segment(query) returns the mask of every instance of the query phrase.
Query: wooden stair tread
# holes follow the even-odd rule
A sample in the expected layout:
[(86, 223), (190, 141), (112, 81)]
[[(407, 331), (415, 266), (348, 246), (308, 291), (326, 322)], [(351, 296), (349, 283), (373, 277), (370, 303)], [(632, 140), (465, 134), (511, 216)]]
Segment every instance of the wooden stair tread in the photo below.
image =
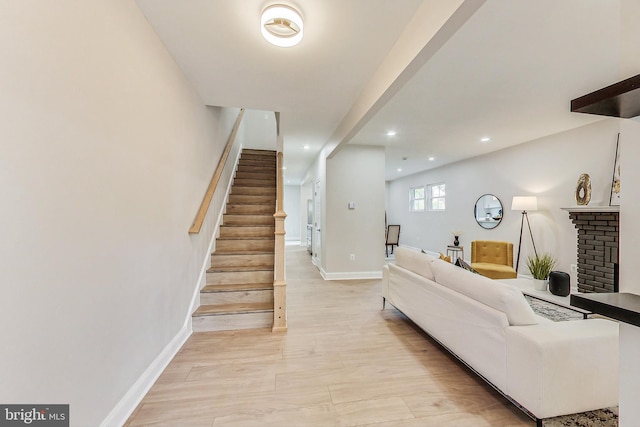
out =
[[(232, 211), (239, 211), (241, 212), (229, 214), (232, 215), (249, 215), (268, 216), (272, 216), (276, 213), (275, 207), (271, 204), (245, 204), (231, 203), (227, 205), (227, 212)], [(248, 209), (247, 214), (242, 211), (243, 209)]]
[(275, 251), (271, 250), (267, 251), (263, 249), (261, 250), (231, 250), (233, 249), (224, 250), (216, 249), (216, 252), (211, 255), (213, 256), (218, 255), (222, 256), (231, 255), (261, 255), (268, 254), (273, 255)]
[(247, 215), (260, 216), (262, 217), (267, 216), (273, 216), (275, 213), (275, 205), (273, 204), (257, 203), (253, 204), (241, 203), (234, 202), (236, 203), (229, 203), (228, 206), (242, 206), (263, 207), (267, 205), (274, 211), (268, 213), (264, 212), (254, 213), (235, 213), (229, 214), (225, 213), (224, 215), (239, 215), (243, 216)]
[(206, 270), (207, 273), (214, 273), (218, 272), (222, 273), (239, 272), (246, 272), (269, 271), (274, 271), (274, 265), (268, 265), (248, 266), (238, 265), (240, 266), (212, 267)]
[[(253, 219), (249, 217), (272, 217), (272, 219), (275, 212), (274, 210), (274, 213), (240, 213), (224, 214), (224, 215), (233, 217), (238, 216), (242, 218), (240, 219)], [(255, 224), (258, 225), (262, 225), (260, 224)], [(264, 218), (259, 218), (262, 219)]]
[(224, 253), (218, 253), (217, 251), (212, 253), (211, 256), (222, 256), (226, 257), (232, 255), (273, 255), (273, 251), (267, 251), (263, 250), (259, 251), (253, 251), (247, 250), (249, 251), (242, 251), (235, 254), (229, 254), (228, 252)]
[(261, 240), (259, 241), (275, 240), (275, 236), (261, 237), (257, 236), (245, 237), (241, 237), (234, 236), (230, 237), (218, 237), (217, 239), (218, 241), (223, 240), (227, 241), (232, 240), (243, 240), (241, 241), (250, 240)]
[(223, 224), (219, 227), (222, 228), (233, 228), (248, 229), (252, 228), (269, 229), (275, 229), (275, 225), (270, 225), (248, 224)]
[(223, 292), (246, 291), (265, 290), (273, 290), (273, 283), (250, 283), (248, 284), (236, 284), (214, 285), (207, 285), (201, 289), (200, 293)]
[(201, 305), (193, 314), (193, 316), (208, 316), (230, 314), (257, 313), (260, 312), (273, 312), (273, 304), (267, 303), (231, 303), (233, 304)]

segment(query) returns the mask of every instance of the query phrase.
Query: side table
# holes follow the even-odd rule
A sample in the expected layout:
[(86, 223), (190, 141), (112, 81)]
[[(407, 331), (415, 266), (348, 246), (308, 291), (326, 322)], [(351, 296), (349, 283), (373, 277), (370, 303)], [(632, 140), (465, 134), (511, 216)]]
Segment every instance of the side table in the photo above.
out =
[(451, 261), (454, 265), (458, 258), (462, 258), (464, 261), (464, 248), (463, 246), (459, 246), (449, 245), (447, 248), (446, 255), (451, 257)]

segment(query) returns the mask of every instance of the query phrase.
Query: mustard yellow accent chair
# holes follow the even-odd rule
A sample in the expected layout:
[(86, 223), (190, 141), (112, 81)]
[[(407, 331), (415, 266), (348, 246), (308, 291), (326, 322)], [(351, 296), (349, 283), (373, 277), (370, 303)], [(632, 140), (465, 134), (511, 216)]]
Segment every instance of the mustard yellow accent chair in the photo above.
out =
[(517, 273), (513, 267), (513, 244), (509, 242), (497, 241), (471, 241), (471, 267), (482, 275), (494, 279), (500, 279), (517, 278)]

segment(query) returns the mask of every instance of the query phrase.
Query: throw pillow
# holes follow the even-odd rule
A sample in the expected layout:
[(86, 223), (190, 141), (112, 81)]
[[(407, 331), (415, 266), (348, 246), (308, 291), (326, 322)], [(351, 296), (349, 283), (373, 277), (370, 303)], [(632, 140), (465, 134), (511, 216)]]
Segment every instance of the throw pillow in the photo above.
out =
[(449, 256), (445, 256), (444, 254), (440, 253), (439, 259), (443, 260), (447, 262), (451, 263), (451, 257)]

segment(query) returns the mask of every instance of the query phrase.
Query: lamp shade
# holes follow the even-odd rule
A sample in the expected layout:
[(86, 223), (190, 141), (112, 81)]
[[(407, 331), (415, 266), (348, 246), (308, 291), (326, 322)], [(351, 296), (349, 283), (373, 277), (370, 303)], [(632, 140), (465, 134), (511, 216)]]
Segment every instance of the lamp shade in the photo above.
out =
[(518, 211), (533, 211), (537, 210), (537, 196), (514, 196), (512, 200), (512, 205), (510, 209)]

